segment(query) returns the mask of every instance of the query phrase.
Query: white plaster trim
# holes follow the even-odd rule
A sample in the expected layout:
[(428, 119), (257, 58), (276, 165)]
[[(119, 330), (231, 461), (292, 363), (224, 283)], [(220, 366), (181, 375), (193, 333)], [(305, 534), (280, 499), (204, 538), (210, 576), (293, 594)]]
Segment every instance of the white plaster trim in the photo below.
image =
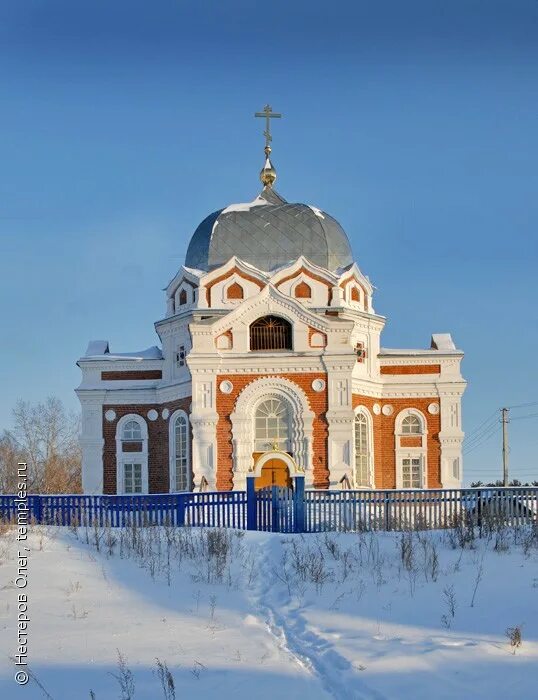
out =
[(255, 450), (255, 417), (257, 404), (268, 398), (277, 397), (285, 400), (290, 409), (291, 428), (290, 435), (290, 450), (297, 465), (311, 475), (313, 428), (313, 420), (315, 416), (311, 409), (306, 395), (298, 385), (284, 377), (267, 377), (254, 380), (245, 387), (237, 398), (234, 412), (231, 415), (234, 471), (240, 481), (246, 477), (252, 464), (252, 455)]
[(309, 272), (313, 275), (320, 277), (332, 286), (336, 285), (338, 281), (338, 277), (325, 268), (318, 267), (303, 256), (301, 256), (291, 264), (276, 271), (270, 278), (271, 283), (276, 286), (284, 279), (293, 277), (298, 274), (300, 269), (304, 267)]
[(289, 470), (290, 476), (293, 476), (302, 473), (294, 459), (287, 453), (279, 450), (270, 450), (261, 455), (256, 462), (253, 469), (249, 474), (257, 477), (261, 476), (261, 471), (263, 466), (272, 459), (280, 459), (285, 463)]

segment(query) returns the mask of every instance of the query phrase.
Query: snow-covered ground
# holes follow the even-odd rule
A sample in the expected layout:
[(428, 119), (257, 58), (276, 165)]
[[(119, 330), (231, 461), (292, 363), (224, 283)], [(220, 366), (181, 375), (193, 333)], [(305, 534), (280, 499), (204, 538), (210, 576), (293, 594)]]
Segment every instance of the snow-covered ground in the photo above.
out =
[[(28, 574), (30, 670), (36, 680), (21, 688), (13, 683), (14, 668), (9, 659), (16, 647), (15, 539), (12, 532), (0, 538), (0, 697), (61, 700), (162, 699), (195, 697), (204, 699), (323, 698), (382, 700), (470, 698), (490, 700), (535, 697), (538, 684), (538, 538), (524, 533), (503, 532), (459, 546), (457, 537), (448, 533), (382, 534), (372, 533), (296, 536), (189, 529), (122, 530), (101, 532), (40, 527), (31, 533)], [(124, 658), (127, 676), (132, 672), (133, 695), (122, 693), (119, 681), (118, 653)], [(163, 692), (156, 662), (166, 664), (174, 680), (175, 695)], [(522, 643), (513, 653), (505, 629), (521, 625)]]

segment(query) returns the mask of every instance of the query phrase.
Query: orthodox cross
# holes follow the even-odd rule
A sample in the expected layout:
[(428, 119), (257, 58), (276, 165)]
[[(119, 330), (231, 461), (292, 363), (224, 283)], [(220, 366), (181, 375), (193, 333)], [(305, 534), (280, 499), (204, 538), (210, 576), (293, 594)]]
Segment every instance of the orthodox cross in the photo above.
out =
[(271, 106), (267, 104), (264, 108), (262, 112), (256, 112), (254, 116), (261, 118), (265, 118), (266, 122), (266, 127), (264, 133), (263, 131), (266, 141), (266, 148), (270, 147), (270, 142), (272, 141), (272, 137), (270, 131), (270, 119), (275, 118), (280, 118), (283, 116), (281, 114), (273, 112)]
[(338, 395), (338, 405), (343, 406), (347, 404), (347, 380), (338, 380), (336, 387), (336, 391)]

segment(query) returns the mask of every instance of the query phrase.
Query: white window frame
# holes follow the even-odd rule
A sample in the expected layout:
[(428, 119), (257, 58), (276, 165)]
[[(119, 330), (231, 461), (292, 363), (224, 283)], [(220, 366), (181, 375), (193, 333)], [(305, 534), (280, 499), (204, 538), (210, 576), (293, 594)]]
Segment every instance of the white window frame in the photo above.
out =
[[(423, 423), (420, 417), (413, 413), (407, 413), (407, 415), (402, 418), (401, 423), (401, 435), (413, 436), (422, 435), (423, 431)], [(417, 426), (418, 424), (418, 430), (411, 429), (407, 430), (406, 427)], [(413, 418), (413, 423), (406, 422)]]
[[(291, 407), (284, 397), (276, 395), (270, 395), (262, 398), (257, 404), (254, 411), (253, 423), (254, 431), (254, 452), (264, 452), (272, 449), (273, 443), (278, 443), (278, 449), (284, 452), (289, 452), (291, 448), (292, 434), (292, 412)], [(258, 411), (262, 405), (271, 400), (280, 402), (284, 407), (286, 411), (287, 437), (285, 438), (276, 437), (274, 438), (269, 437), (261, 450), (259, 443), (266, 438), (258, 438), (257, 427)], [(267, 419), (266, 420), (267, 427)]]
[[(118, 422), (116, 428), (116, 494), (125, 494), (125, 464), (141, 463), (142, 467), (142, 493), (148, 493), (149, 489), (148, 468), (148, 430), (146, 421), (142, 416), (135, 414), (129, 414), (122, 417)], [(141, 440), (123, 438), (124, 426), (132, 420), (138, 423), (141, 429)], [(138, 452), (123, 452), (123, 442), (142, 442), (142, 450)]]
[[(131, 461), (125, 460), (122, 462), (123, 468), (123, 482), (122, 482), (124, 494), (138, 494), (143, 493), (143, 465), (141, 460), (133, 457)], [(140, 466), (140, 491), (130, 490), (129, 492), (126, 488), (126, 480), (127, 472), (126, 470), (127, 466), (132, 466), (133, 470), (133, 476), (132, 474), (133, 481), (132, 486), (134, 490), (135, 482), (134, 469), (136, 466)], [(130, 453), (134, 455), (139, 453)]]
[[(421, 469), (421, 486), (417, 488), (423, 489), (427, 488), (428, 478), (428, 465), (427, 442), (428, 433), (426, 416), (420, 411), (414, 408), (408, 408), (401, 411), (396, 418), (395, 423), (395, 446), (396, 468), (396, 489), (410, 488), (410, 490), (418, 487), (403, 487), (403, 459), (420, 459)], [(404, 419), (411, 415), (415, 416), (420, 421), (421, 433), (403, 433), (403, 423)], [(401, 446), (401, 437), (407, 438), (420, 437), (420, 444), (415, 447)]]
[(177, 410), (171, 416), (169, 422), (169, 492), (174, 493), (179, 492), (172, 489), (172, 485), (176, 484), (176, 444), (175, 425), (178, 418), (183, 417), (186, 421), (186, 454), (187, 476), (187, 486), (185, 491), (192, 491), (192, 465), (191, 460), (190, 419), (188, 414), (183, 410)]
[[(373, 423), (371, 414), (365, 406), (356, 406), (354, 413), (355, 413), (353, 425), (353, 471), (355, 487), (359, 489), (367, 489), (374, 488), (374, 468), (373, 435)], [(367, 462), (368, 484), (359, 484), (357, 477), (357, 465), (356, 442), (356, 420), (359, 415), (365, 416), (366, 422), (367, 446)]]
[[(425, 488), (424, 475), (424, 457), (420, 454), (409, 454), (401, 457), (401, 466), (400, 464), (401, 472), (402, 484), (401, 488), (413, 490)], [(413, 478), (413, 471), (412, 473), (413, 464), (412, 463), (414, 460), (419, 462), (419, 485), (417, 486), (412, 485), (408, 486), (404, 486), (403, 482), (404, 476), (403, 474), (405, 465), (404, 464), (405, 461), (410, 461), (409, 467), (410, 469), (410, 482)]]

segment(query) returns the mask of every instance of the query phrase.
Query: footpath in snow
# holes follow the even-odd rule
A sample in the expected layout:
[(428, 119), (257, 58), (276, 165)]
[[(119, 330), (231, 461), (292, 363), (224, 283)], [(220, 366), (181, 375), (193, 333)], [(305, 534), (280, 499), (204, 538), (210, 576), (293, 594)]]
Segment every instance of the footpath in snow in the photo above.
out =
[[(29, 543), (29, 660), (31, 680), (26, 687), (16, 687), (11, 659), (16, 650), (16, 545), (12, 531), (0, 536), (0, 698), (52, 698), (56, 700), (153, 700), (191, 697), (241, 700), (246, 698), (405, 700), (469, 698), (489, 700), (534, 697), (538, 683), (538, 538), (535, 531), (500, 529), (481, 539), (468, 532), (368, 533), (299, 536), (212, 530), (161, 528), (110, 530), (51, 528), (34, 528)], [(522, 645), (512, 647), (506, 629), (520, 628)]]

